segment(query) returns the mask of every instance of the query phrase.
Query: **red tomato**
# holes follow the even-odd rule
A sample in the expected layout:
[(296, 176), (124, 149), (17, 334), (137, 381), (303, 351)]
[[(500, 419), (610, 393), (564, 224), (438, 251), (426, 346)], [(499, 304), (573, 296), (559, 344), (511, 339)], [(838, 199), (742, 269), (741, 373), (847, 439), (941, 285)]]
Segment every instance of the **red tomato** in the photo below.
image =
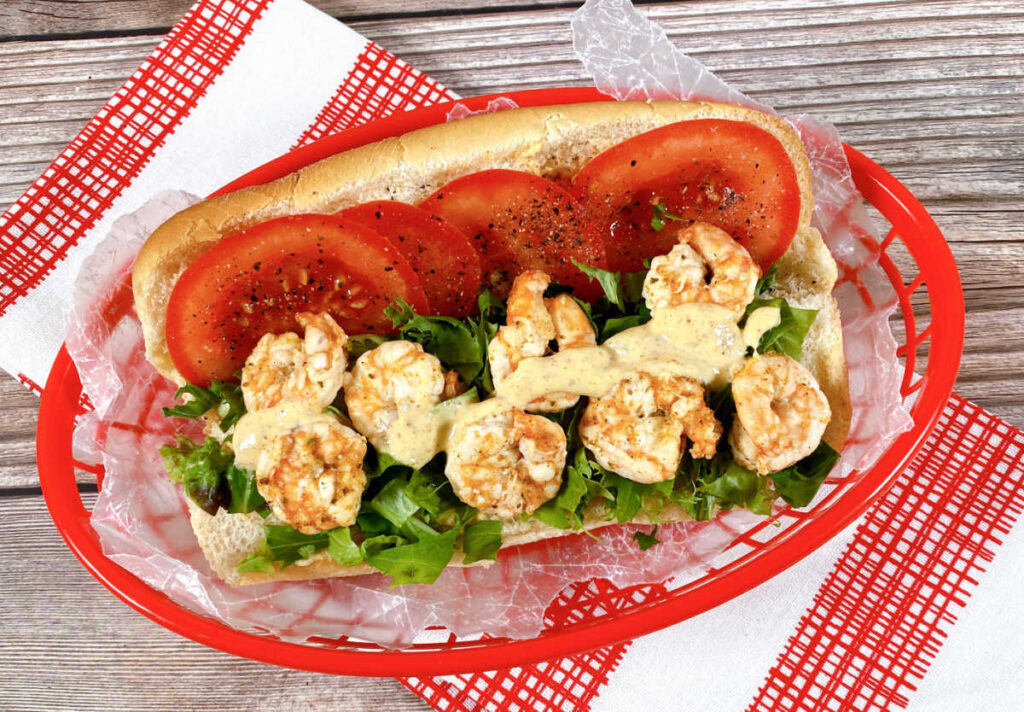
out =
[(225, 238), (204, 252), (178, 279), (167, 305), (166, 339), (169, 353), (178, 371), (191, 383), (205, 385), (210, 381), (231, 379), (264, 333), (301, 332), (294, 315), (302, 311), (329, 312), (348, 334), (392, 332), (391, 321), (383, 312), (392, 300), (401, 298), (422, 314), (429, 307), (423, 290), (407, 261), (381, 236), (361, 224), (344, 221), (335, 216), (301, 215), (271, 220)]
[(654, 203), (662, 203), (669, 212), (684, 219), (705, 221), (724, 229), (740, 242), (764, 270), (786, 251), (797, 229), (800, 209), (800, 194), (796, 172), (782, 144), (768, 132), (745, 122), (713, 119), (679, 122), (641, 134), (600, 154), (585, 165), (574, 180), (574, 186), (583, 193), (592, 218), (601, 226), (613, 270), (631, 271), (641, 269), (643, 259), (668, 252), (674, 244), (674, 230), (655, 231), (651, 224)]
[(575, 293), (585, 299), (594, 299), (602, 294), (600, 287), (591, 281), (571, 263), (573, 259), (590, 266), (607, 267), (603, 241), (592, 225), (583, 220), (578, 204), (567, 191), (548, 180), (525, 172), (497, 169), (475, 173), (452, 181), (422, 203), (421, 207), (441, 217), (469, 237), (480, 257), (486, 284), (503, 295), (514, 277), (525, 270), (538, 269), (547, 272), (555, 282), (573, 287)]
[(468, 238), (443, 220), (418, 207), (394, 201), (380, 201), (358, 205), (340, 212), (338, 216), (362, 223), (387, 239), (406, 258), (424, 288), (434, 314), (460, 317), (469, 315), (475, 307), (481, 279), (480, 259)]

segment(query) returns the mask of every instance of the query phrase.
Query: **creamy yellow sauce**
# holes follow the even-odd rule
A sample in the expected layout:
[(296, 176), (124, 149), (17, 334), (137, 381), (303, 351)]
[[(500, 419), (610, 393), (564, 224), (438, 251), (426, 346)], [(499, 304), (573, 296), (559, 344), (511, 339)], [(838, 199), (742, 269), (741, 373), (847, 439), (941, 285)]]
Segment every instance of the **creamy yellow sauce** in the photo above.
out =
[[(495, 397), (480, 402), (463, 396), (437, 405), (405, 404), (385, 434), (382, 450), (399, 461), (420, 468), (445, 449), (452, 431), (459, 423), (472, 422), (511, 407), (525, 408), (531, 401), (552, 393), (567, 393), (596, 398), (609, 393), (621, 380), (640, 370), (657, 375), (690, 377), (709, 387), (718, 388), (729, 382), (732, 371), (742, 363), (747, 347), (756, 347), (765, 332), (780, 322), (779, 308), (763, 307), (750, 314), (742, 332), (726, 309), (714, 304), (694, 303), (658, 310), (648, 323), (621, 332), (598, 346), (570, 349), (547, 356), (523, 359), (514, 372), (497, 387)], [(248, 412), (235, 426), (233, 445), (238, 465), (255, 470), (261, 452), (267, 448), (274, 433), (335, 416), (316, 411), (309, 404), (289, 400), (276, 407)]]
[(649, 323), (620, 332), (601, 345), (567, 350), (549, 356), (525, 359), (519, 363), (515, 372), (498, 387), (496, 396), (521, 409), (531, 401), (548, 393), (570, 393), (592, 397), (601, 397), (610, 391), (619, 381), (638, 370), (645, 369), (660, 374), (693, 378), (706, 385), (719, 386), (727, 382), (731, 369), (742, 361), (746, 347), (740, 331), (725, 308), (713, 304), (689, 304), (657, 311)]
[(458, 397), (431, 407), (410, 408), (402, 410), (385, 434), (385, 445), (382, 449), (394, 458), (413, 467), (420, 467), (424, 465), (445, 448), (452, 429), (460, 412), (474, 405), (478, 405), (476, 398)]
[(309, 404), (295, 400), (288, 400), (272, 408), (260, 409), (248, 412), (239, 419), (235, 426), (231, 444), (234, 451), (236, 465), (251, 470), (255, 470), (261, 453), (269, 448), (271, 439), (278, 433), (284, 432), (300, 426), (311, 426), (321, 419), (336, 421), (335, 417), (317, 410)]

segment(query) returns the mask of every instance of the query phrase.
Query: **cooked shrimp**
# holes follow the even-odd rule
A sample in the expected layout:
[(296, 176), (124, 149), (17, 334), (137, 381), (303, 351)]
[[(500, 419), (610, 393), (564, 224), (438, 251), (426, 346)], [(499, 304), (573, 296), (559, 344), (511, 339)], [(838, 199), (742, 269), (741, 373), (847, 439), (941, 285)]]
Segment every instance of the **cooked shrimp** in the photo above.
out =
[(747, 305), (752, 301), (760, 271), (746, 250), (726, 232), (710, 224), (697, 222), (679, 231), (679, 241), (668, 254), (655, 257), (643, 285), (643, 296), (648, 307), (651, 311), (693, 302), (714, 303), (729, 309), (737, 320), (742, 317)]
[(244, 402), (248, 410), (273, 407), (284, 400), (301, 400), (322, 409), (333, 401), (342, 384), (347, 366), (346, 334), (329, 315), (304, 312), (297, 315), (297, 319), (306, 331), (303, 340), (293, 331), (278, 335), (267, 334), (262, 337), (246, 361), (241, 380)]
[(465, 503), (505, 520), (512, 520), (522, 513), (532, 513), (544, 503), (556, 496), (561, 486), (561, 474), (566, 458), (566, 437), (561, 427), (542, 416), (528, 414), (519, 409), (508, 408), (485, 414), (473, 421), (456, 424), (449, 440), (445, 473), (457, 497)]
[(732, 392), (736, 406), (736, 416), (729, 438), (736, 461), (743, 466), (763, 474), (777, 472), (795, 463), (813, 452), (820, 442), (831, 415), (829, 403), (810, 372), (794, 359), (779, 353), (752, 357), (733, 375)]
[(664, 377), (638, 372), (624, 379), (607, 395), (591, 400), (584, 412), (578, 428), (583, 443), (603, 467), (636, 482), (649, 483), (670, 480), (676, 475), (688, 436), (693, 441), (690, 451), (694, 458), (709, 458), (714, 456), (723, 429), (704, 400), (704, 389), (697, 381), (683, 377)]
[(458, 373), (454, 371), (449, 371), (444, 374), (444, 386), (441, 399), (442, 401), (457, 397), (467, 390), (466, 386), (461, 380)]
[(567, 294), (559, 294), (552, 298), (543, 300), (552, 320), (555, 332), (555, 339), (560, 350), (590, 346), (596, 345), (596, 335), (590, 320), (577, 302)]
[(367, 481), (362, 466), (367, 444), (364, 438), (329, 414), (317, 413), (300, 425), (275, 432), (269, 447), (260, 454), (255, 475), (258, 490), (267, 501), (276, 516), (303, 533), (310, 534), (354, 523), (359, 509), (361, 497)]
[[(499, 385), (513, 373), (523, 359), (543, 356), (551, 352), (550, 343), (555, 340), (560, 350), (596, 345), (596, 336), (587, 315), (571, 297), (564, 294), (545, 300), (543, 294), (550, 283), (550, 277), (542, 271), (523, 272), (514, 280), (508, 299), (507, 325), (501, 327), (488, 346), (488, 356), (495, 385)], [(578, 400), (579, 395), (568, 393), (551, 393), (527, 403), (526, 409), (531, 411), (556, 412), (572, 407)]]
[(427, 409), (440, 402), (445, 386), (445, 377), (440, 361), (434, 356), (425, 352), (421, 345), (407, 341), (388, 341), (360, 356), (346, 380), (344, 397), (349, 414), (356, 429), (368, 438), (376, 448), (384, 450), (387, 430), (399, 416), (400, 411)]

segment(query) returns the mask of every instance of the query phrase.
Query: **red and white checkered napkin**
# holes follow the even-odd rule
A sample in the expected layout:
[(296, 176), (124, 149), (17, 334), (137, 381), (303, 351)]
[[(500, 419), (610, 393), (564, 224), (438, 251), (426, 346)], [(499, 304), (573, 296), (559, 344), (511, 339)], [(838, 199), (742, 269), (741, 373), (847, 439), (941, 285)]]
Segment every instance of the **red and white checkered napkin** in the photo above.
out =
[[(908, 704), (919, 709), (1018, 709), (1021, 691), (1017, 667), (1024, 638), (1016, 588), (1024, 573), (1024, 536), (1017, 530), (994, 561), (994, 551), (1024, 507), (1024, 435), (978, 408), (954, 396), (934, 434), (890, 493), (852, 530), (766, 584), (708, 613), (634, 642), (526, 668), (476, 675), (404, 681), (438, 710), (553, 709), (877, 709)], [(454, 97), (450, 92), (346, 27), (297, 0), (200, 0), (109, 102), (0, 221), (0, 365), (30, 386), (42, 383), (64, 336), (62, 311), (70, 304), (74, 274), (117, 217), (132, 212), (155, 193), (171, 188), (203, 195), (255, 166), (298, 145), (387, 114)], [(557, 625), (660, 593), (659, 583), (620, 591), (600, 580), (567, 589), (547, 610), (548, 624)], [(954, 611), (970, 597), (973, 603), (954, 630)], [(978, 573), (989, 564), (996, 570), (979, 585)]]
[[(502, 710), (545, 712), (556, 710), (802, 710), (1020, 710), (1023, 687), (1019, 670), (1023, 646), (1019, 586), (1024, 567), (1024, 532), (1010, 530), (1024, 508), (1024, 433), (955, 395), (949, 401), (934, 432), (886, 496), (873, 505), (858, 525), (791, 569), (745, 595), (700, 616), (634, 642), (532, 666), (485, 673), (402, 681), (439, 711)], [(598, 580), (564, 593), (547, 611), (549, 624), (599, 615), (623, 599), (641, 600), (658, 592), (658, 585), (622, 591)], [(999, 571), (979, 582), (979, 574), (991, 565)], [(999, 561), (992, 558), (1006, 537)], [(974, 597), (967, 615), (960, 610)], [(958, 616), (967, 620), (954, 629)]]
[(455, 98), (448, 90), (340, 23), (299, 0), (200, 0), (21, 198), (0, 219), (0, 366), (38, 392), (64, 339), (63, 313), (70, 307), (73, 281), (84, 260), (109, 230), (114, 219), (133, 211), (155, 194), (168, 188), (204, 195), (253, 168), (302, 144), (388, 114)]

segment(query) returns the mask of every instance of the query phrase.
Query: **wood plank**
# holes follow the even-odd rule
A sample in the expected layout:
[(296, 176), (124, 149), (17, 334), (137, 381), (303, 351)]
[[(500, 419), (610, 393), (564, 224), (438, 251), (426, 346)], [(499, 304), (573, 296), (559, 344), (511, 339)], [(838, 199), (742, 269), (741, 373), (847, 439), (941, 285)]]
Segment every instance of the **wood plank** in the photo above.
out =
[[(10, 0), (0, 6), (0, 41), (14, 37), (36, 37), (146, 31), (165, 31), (177, 22), (193, 4), (195, 0), (104, 0), (85, 2), (65, 2), (61, 0)], [(348, 20), (370, 16), (411, 17), (486, 10), (499, 10), (507, 4), (501, 0), (468, 0), (460, 2), (458, 10), (438, 8), (438, 3), (427, 0), (408, 0), (384, 6), (371, 0), (309, 0), (310, 4), (333, 16)], [(516, 0), (516, 8), (535, 8), (563, 4), (562, 0)]]
[[(60, 0), (10, 0), (0, 6), (0, 40), (15, 38), (165, 30), (177, 22), (192, 4), (194, 0), (151, 0), (141, 3), (130, 0), (93, 0), (89, 2), (67, 2)], [(730, 3), (720, 0), (712, 2), (687, 2), (684, 7), (671, 9), (681, 16), (706, 22), (716, 22), (718, 29), (736, 31), (748, 27), (745, 15), (756, 14), (765, 20), (765, 26), (778, 25), (803, 26), (805, 19), (809, 23), (855, 21), (864, 10), (869, 9), (873, 17), (894, 21), (910, 17), (930, 19), (967, 14), (1011, 14), (1012, 10), (1006, 2), (978, 3), (965, 14), (962, 3), (919, 3), (916, 8), (907, 3), (880, 3), (876, 0), (844, 0), (828, 2), (795, 2), (783, 7), (767, 0), (746, 0)], [(311, 0), (310, 4), (335, 17), (349, 22), (372, 17), (402, 18), (494, 13), (513, 8), (520, 10), (560, 6), (577, 6), (562, 0), (519, 0), (509, 3), (498, 0), (467, 0), (454, 7), (445, 8), (427, 0), (406, 0), (386, 6), (367, 0)], [(646, 9), (653, 18), (661, 19), (665, 9), (653, 6)], [(639, 0), (637, 4), (652, 4)]]
[(38, 477), (35, 461), (35, 426), (39, 403), (38, 397), (9, 375), (0, 370), (0, 489), (8, 487), (38, 487)]
[[(70, 710), (106, 712), (113, 709), (151, 710), (302, 709), (370, 711), (384, 709), (406, 712), (430, 709), (394, 679), (339, 677), (285, 669), (237, 658), (188, 641), (146, 619), (114, 597), (95, 580), (68, 550), (49, 518), (41, 496), (4, 496), (4, 518), (0, 518), (0, 540), (6, 542), (0, 565), (0, 620), (4, 621), (0, 647), (0, 704), (5, 710)], [(86, 497), (91, 508), (95, 496)]]

